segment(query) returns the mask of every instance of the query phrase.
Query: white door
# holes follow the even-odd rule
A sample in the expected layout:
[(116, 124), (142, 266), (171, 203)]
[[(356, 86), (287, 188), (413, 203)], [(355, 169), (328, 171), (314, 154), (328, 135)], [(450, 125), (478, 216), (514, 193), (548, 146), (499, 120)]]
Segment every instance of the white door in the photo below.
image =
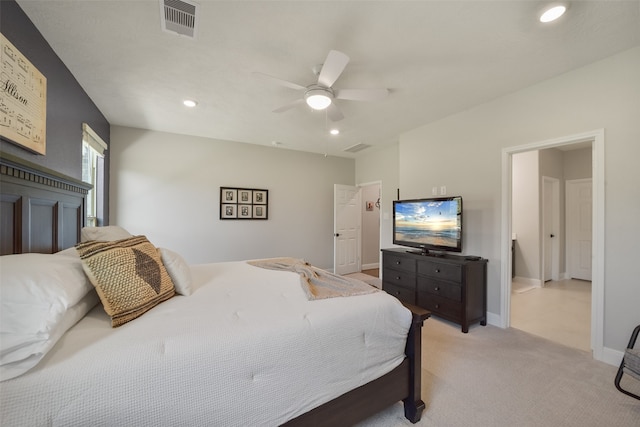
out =
[(567, 229), (567, 234), (568, 270), (570, 277), (583, 280), (592, 280), (592, 180), (589, 179), (567, 181), (567, 215), (566, 219)]
[(334, 187), (334, 273), (340, 275), (352, 273), (360, 271), (360, 241), (361, 219), (361, 195), (359, 187), (335, 184)]
[(559, 216), (559, 179), (548, 177), (543, 177), (543, 201), (542, 199), (543, 222), (543, 282), (559, 279)]

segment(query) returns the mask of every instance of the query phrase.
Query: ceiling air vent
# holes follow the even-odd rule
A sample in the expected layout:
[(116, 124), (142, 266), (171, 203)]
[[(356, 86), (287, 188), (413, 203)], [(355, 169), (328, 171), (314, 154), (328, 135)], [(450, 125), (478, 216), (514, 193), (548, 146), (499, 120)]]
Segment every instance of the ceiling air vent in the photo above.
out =
[(161, 28), (165, 31), (192, 38), (195, 38), (197, 21), (196, 14), (199, 8), (199, 4), (194, 2), (181, 0), (160, 0), (160, 4), (162, 9), (161, 18)]
[(358, 144), (353, 145), (344, 149), (343, 151), (348, 152), (355, 153), (370, 147), (370, 145), (362, 143), (358, 143)]

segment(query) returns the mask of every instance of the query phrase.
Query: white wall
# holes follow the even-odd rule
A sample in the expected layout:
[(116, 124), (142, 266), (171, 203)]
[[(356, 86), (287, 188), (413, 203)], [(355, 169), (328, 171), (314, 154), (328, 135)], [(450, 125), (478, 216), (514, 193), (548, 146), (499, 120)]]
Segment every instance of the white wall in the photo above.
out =
[(585, 148), (583, 149), (568, 151), (564, 153), (564, 179), (568, 180), (592, 178), (592, 148)]
[[(533, 143), (605, 128), (605, 235), (605, 302), (604, 347), (621, 350), (625, 347), (631, 330), (640, 322), (640, 286), (634, 266), (638, 252), (637, 247), (640, 240), (640, 200), (638, 187), (640, 172), (636, 162), (640, 155), (640, 46), (535, 85), (523, 90), (402, 134), (399, 140), (399, 181), (402, 198), (426, 196), (432, 186), (446, 185), (449, 195), (460, 194), (464, 199), (465, 231), (464, 252), (488, 258), (488, 311), (500, 317), (501, 224), (505, 219), (501, 217), (501, 161), (503, 148)], [(364, 165), (369, 159), (363, 159), (356, 169), (369, 171), (384, 164), (380, 159), (372, 159), (372, 166)]]
[(514, 268), (516, 279), (530, 279), (540, 284), (541, 255), (540, 250), (540, 229), (541, 225), (540, 210), (539, 152), (535, 150), (530, 152), (518, 153), (512, 156), (512, 233), (516, 234)]
[(398, 144), (394, 143), (386, 147), (371, 152), (356, 159), (356, 183), (367, 183), (377, 181), (381, 181), (381, 212), (382, 210), (380, 229), (381, 227), (380, 248), (387, 248), (392, 247), (392, 201), (397, 199), (398, 179)]
[[(380, 208), (376, 207), (376, 202), (380, 196), (380, 184), (371, 184), (362, 186), (362, 226), (361, 262), (363, 270), (379, 267), (380, 240)], [(365, 209), (367, 202), (373, 202), (373, 210), (369, 211)]]
[[(355, 185), (355, 163), (353, 159), (338, 158), (277, 148), (113, 126), (111, 132), (110, 222), (124, 227), (134, 234), (144, 234), (157, 246), (167, 247), (181, 253), (189, 263), (197, 263), (280, 256), (302, 257), (318, 267), (329, 269), (333, 268), (333, 183)], [(221, 186), (269, 189), (269, 220), (219, 220), (219, 190)]]
[[(558, 211), (558, 227), (555, 231), (558, 248), (558, 272), (561, 278), (566, 270), (565, 261), (566, 236), (565, 211), (566, 201), (564, 175), (564, 153), (558, 149), (554, 148), (547, 149), (539, 150), (539, 154), (540, 174), (539, 173), (541, 210), (540, 217), (541, 237), (539, 240), (541, 244), (540, 252), (541, 260), (541, 274), (540, 279), (544, 280), (543, 263), (544, 242), (548, 236), (544, 236), (544, 215), (542, 209), (544, 209), (544, 188), (543, 177), (550, 177), (559, 180), (558, 191), (559, 202)], [(587, 167), (591, 167), (590, 163)]]

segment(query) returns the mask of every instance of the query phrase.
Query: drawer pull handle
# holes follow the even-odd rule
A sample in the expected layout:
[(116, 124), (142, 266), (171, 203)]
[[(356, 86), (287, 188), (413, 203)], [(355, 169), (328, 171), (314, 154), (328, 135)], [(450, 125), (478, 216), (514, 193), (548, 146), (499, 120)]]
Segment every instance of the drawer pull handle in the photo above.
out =
[(437, 273), (440, 273), (440, 269), (435, 269), (436, 274)]
[(434, 289), (435, 291), (439, 291), (441, 289), (439, 287), (435, 287)]
[(400, 276), (396, 276), (396, 280), (400, 280), (402, 278)]
[(400, 261), (396, 261), (396, 265), (400, 265), (402, 263)]
[(436, 309), (439, 309), (440, 307), (439, 303), (438, 305), (437, 303), (435, 306)]

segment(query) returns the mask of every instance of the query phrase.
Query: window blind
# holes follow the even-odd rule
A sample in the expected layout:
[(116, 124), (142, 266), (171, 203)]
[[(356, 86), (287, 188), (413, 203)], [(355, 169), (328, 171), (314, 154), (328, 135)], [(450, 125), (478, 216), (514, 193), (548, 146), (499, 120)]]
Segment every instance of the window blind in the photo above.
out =
[(108, 149), (108, 146), (104, 140), (98, 136), (96, 132), (87, 124), (83, 122), (82, 126), (83, 132), (83, 141), (85, 142), (101, 156), (104, 156), (104, 152)]

